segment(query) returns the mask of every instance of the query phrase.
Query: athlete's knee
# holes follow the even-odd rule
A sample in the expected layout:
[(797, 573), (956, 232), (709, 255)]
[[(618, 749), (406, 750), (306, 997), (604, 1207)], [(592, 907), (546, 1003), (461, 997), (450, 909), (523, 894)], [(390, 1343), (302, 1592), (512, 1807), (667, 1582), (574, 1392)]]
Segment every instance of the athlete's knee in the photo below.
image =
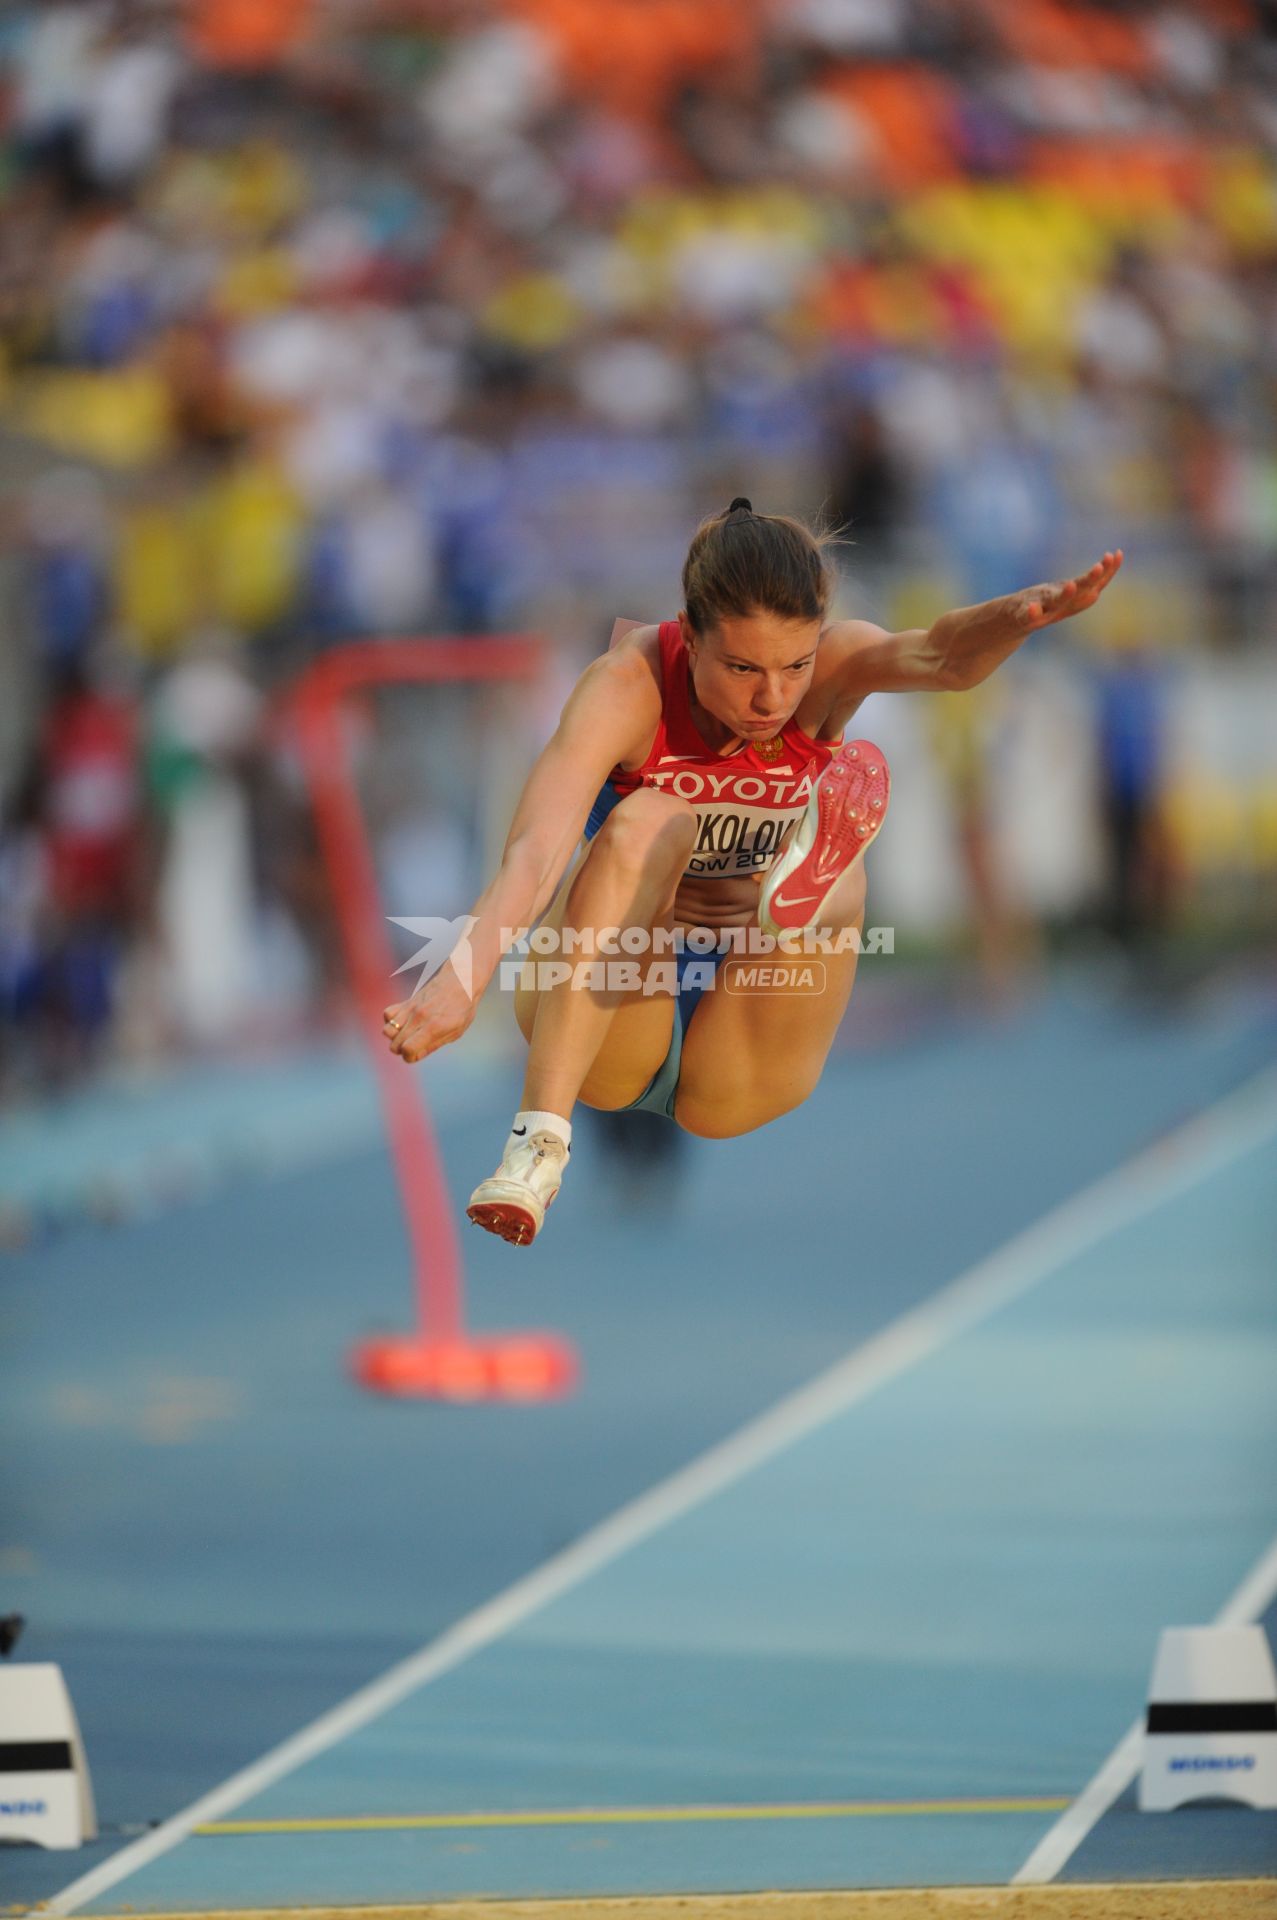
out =
[(637, 871), (656, 863), (663, 865), (684, 861), (696, 838), (696, 812), (686, 801), (643, 787), (616, 804), (595, 836), (610, 862)]

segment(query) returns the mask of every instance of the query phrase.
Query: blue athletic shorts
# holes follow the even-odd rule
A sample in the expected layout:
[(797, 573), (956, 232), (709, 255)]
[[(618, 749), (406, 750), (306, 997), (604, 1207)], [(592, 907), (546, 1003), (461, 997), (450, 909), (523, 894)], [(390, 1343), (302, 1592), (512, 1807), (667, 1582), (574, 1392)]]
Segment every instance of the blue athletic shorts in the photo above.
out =
[(675, 1099), (680, 1075), (683, 1042), (687, 1027), (707, 986), (703, 979), (684, 986), (684, 978), (689, 966), (697, 962), (702, 973), (707, 964), (715, 974), (726, 955), (717, 951), (703, 956), (685, 950), (675, 956), (679, 989), (675, 1004), (673, 1025), (669, 1050), (653, 1078), (639, 1097), (622, 1110), (645, 1110), (673, 1119)]
[[(644, 1110), (674, 1119), (674, 1105), (680, 1074), (683, 1040), (688, 1024), (706, 986), (703, 979), (684, 986), (687, 969), (694, 963), (701, 963), (697, 970), (703, 975), (705, 962), (716, 972), (725, 954), (718, 952), (702, 955), (685, 950), (676, 955), (678, 993), (669, 1050), (653, 1078), (640, 1096), (621, 1111)], [(606, 783), (595, 801), (585, 829), (585, 838), (589, 841), (622, 797)]]

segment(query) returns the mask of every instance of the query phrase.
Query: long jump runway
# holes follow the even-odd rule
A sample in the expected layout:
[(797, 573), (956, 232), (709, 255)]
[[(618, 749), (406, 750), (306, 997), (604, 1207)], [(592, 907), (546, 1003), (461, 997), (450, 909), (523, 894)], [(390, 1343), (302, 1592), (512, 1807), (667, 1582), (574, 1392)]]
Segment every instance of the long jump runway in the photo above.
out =
[[(375, 1644), (398, 1655), (352, 1690), (312, 1687), (318, 1719), (273, 1743), (252, 1709), (227, 1728), (224, 1701), (202, 1698), (227, 1767), (154, 1710), (188, 1797), (164, 1822), (38, 1888), (56, 1912), (195, 1911), (590, 1896), (1260, 1877), (1277, 1873), (1277, 1816), (1223, 1807), (1136, 1814), (1129, 1742), (1162, 1626), (1257, 1618), (1277, 1627), (1277, 1080), (1272, 1009), (1260, 1003), (1133, 1020), (1054, 996), (999, 1033), (954, 1026), (918, 1047), (842, 1055), (804, 1113), (752, 1139), (695, 1152), (661, 1220), (603, 1205), (600, 1162), (583, 1152), (547, 1238), (526, 1256), (468, 1243), (483, 1322), (569, 1324), (584, 1344), (588, 1386), (571, 1408), (510, 1411), (380, 1407), (326, 1376), (341, 1298), (357, 1331), (368, 1276), (395, 1266), (373, 1159), (325, 1180), (329, 1207), (364, 1197), (359, 1230), (332, 1252), (333, 1216), (301, 1176), (264, 1191), (294, 1230), (254, 1252), (248, 1231), (219, 1302), (209, 1247), (186, 1214), (115, 1239), (99, 1298), (121, 1278), (121, 1332), (97, 1343), (104, 1376), (138, 1335), (144, 1308), (239, 1389), (242, 1409), (203, 1436), (204, 1513), (182, 1506), (180, 1451), (152, 1449), (132, 1545), (109, 1562), (102, 1519), (34, 1584), (74, 1687), (89, 1603), (71, 1562), (96, 1567), (97, 1632), (123, 1627), (131, 1587), (145, 1627), (239, 1643), (265, 1694), (289, 1638), (347, 1649), (361, 1615), (367, 1666)], [(59, 1348), (28, 1300), (36, 1414), (59, 1371), (93, 1392), (90, 1340), (65, 1319)], [(252, 1511), (300, 1551), (250, 1557), (231, 1517), (255, 1461), (266, 1482)], [(493, 1129), (467, 1119), (449, 1132), (454, 1187)], [(160, 1261), (188, 1234), (178, 1293), (161, 1293)], [(88, 1290), (87, 1235), (65, 1282), (74, 1302)], [(537, 1533), (559, 1526), (559, 1551), (537, 1553)], [(343, 1444), (361, 1473), (329, 1472)]]

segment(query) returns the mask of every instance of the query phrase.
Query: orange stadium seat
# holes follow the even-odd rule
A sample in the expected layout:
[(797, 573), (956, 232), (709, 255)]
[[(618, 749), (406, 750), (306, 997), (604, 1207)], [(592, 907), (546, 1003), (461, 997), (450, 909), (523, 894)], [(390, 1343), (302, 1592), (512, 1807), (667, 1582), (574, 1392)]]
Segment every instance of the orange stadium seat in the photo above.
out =
[(756, 52), (761, 26), (758, 0), (701, 0), (692, 8), (682, 0), (512, 0), (508, 10), (541, 26), (558, 48), (569, 90), (626, 112), (649, 116), (663, 109), (682, 84)]
[(875, 141), (877, 170), (883, 184), (902, 192), (950, 179), (956, 173), (951, 130), (954, 125), (955, 100), (952, 86), (932, 69), (921, 65), (848, 66), (831, 78), (826, 90), (855, 113), (862, 124), (872, 131)]
[(1102, 68), (1135, 76), (1151, 76), (1157, 64), (1154, 46), (1139, 23), (1115, 17), (1112, 13), (1093, 6), (1069, 6), (1061, 0), (992, 0), (991, 9), (1006, 47), (1028, 63), (1059, 68)]
[(315, 0), (195, 0), (190, 10), (189, 38), (195, 53), (208, 64), (228, 68), (254, 68), (276, 64), (302, 39), (310, 26)]
[(1084, 203), (1097, 208), (1117, 202), (1126, 207), (1191, 207), (1204, 205), (1209, 181), (1209, 158), (1199, 145), (1186, 137), (1107, 138), (1091, 136), (1085, 140), (1040, 138), (1031, 144), (1028, 170), (1029, 178), (1065, 188)]

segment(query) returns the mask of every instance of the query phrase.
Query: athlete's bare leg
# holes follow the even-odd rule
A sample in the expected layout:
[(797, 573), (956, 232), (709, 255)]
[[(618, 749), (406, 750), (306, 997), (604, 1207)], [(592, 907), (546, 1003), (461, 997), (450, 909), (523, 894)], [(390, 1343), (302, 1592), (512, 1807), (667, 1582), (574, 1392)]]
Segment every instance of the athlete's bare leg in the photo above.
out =
[[(675, 1111), (677, 1122), (689, 1132), (711, 1138), (729, 1137), (757, 1129), (802, 1103), (817, 1085), (854, 984), (858, 952), (849, 950), (788, 957), (778, 950), (773, 961), (794, 970), (785, 986), (736, 991), (744, 970), (759, 965), (757, 957), (732, 955), (723, 961), (713, 990), (704, 994), (685, 1036)], [(848, 928), (863, 930), (866, 882), (863, 857), (845, 873), (821, 913), (821, 924), (835, 933)], [(793, 978), (809, 965), (815, 977), (807, 986), (793, 986)]]
[[(570, 1117), (576, 1099), (606, 1110), (627, 1105), (641, 1094), (668, 1052), (674, 1014), (672, 997), (665, 993), (619, 992), (579, 988), (567, 981), (539, 990), (521, 986), (516, 995), (516, 1016), (531, 1044), (521, 1106)], [(599, 955), (595, 938), (600, 929), (669, 926), (669, 912), (696, 835), (696, 814), (686, 802), (642, 788), (619, 803), (603, 823), (542, 924), (572, 928), (582, 937), (565, 959), (576, 965), (594, 958), (630, 958)], [(641, 981), (655, 959), (673, 960), (649, 951), (633, 958)]]

